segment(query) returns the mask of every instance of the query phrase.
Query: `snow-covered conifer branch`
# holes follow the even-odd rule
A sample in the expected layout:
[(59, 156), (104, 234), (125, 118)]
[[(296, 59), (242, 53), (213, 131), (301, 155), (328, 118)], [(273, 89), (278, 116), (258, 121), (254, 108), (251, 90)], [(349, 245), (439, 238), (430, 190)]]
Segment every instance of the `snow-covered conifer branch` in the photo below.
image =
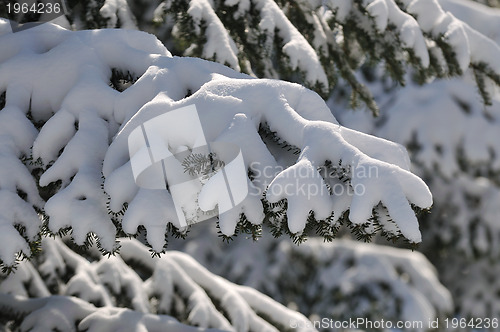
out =
[[(237, 1), (214, 2), (205, 0), (187, 1), (169, 1), (162, 2), (156, 13), (156, 23), (167, 19), (178, 17), (172, 31), (173, 37), (180, 41), (181, 45), (185, 44), (185, 55), (196, 55), (222, 63), (226, 63), (234, 69), (240, 70), (239, 62), (243, 65), (242, 70), (248, 73), (253, 73), (260, 77), (277, 78), (281, 71), (292, 71), (301, 72), (304, 77), (304, 82), (311, 86), (320, 86), (319, 92), (327, 93), (329, 84), (325, 72), (314, 49), (300, 32), (287, 18), (279, 6), (273, 0), (264, 0), (243, 2)], [(258, 13), (258, 19), (248, 19), (252, 13)], [(276, 68), (276, 64), (286, 63), (283, 68)], [(247, 52), (253, 48), (252, 52)]]
[[(355, 78), (354, 71), (364, 64), (384, 63), (389, 74), (397, 81), (404, 84), (409, 63), (417, 71), (415, 77), (421, 84), (437, 77), (461, 75), (469, 66), (476, 71), (477, 84), (483, 98), (488, 105), (491, 101), (489, 84), (500, 84), (500, 64), (497, 60), (500, 50), (492, 41), (442, 9), (436, 0), (396, 1), (392, 0), (314, 1), (279, 1), (263, 0), (241, 1), (216, 1), (194, 0), (186, 2), (169, 0), (161, 3), (156, 12), (155, 23), (173, 24), (171, 36), (178, 41), (174, 51), (192, 55), (196, 44), (196, 55), (218, 61), (258, 76), (283, 79), (302, 82), (323, 95), (331, 89), (340, 77), (344, 79), (351, 85), (355, 105), (358, 97), (373, 111), (378, 112), (370, 92)], [(204, 20), (200, 20), (199, 11), (192, 8), (207, 8)], [(224, 32), (217, 34), (209, 32), (215, 28)], [(239, 65), (234, 63), (234, 57), (239, 58)]]
[(170, 0), (147, 3), (137, 0), (130, 3), (138, 16), (134, 18), (125, 0), (106, 0), (101, 2), (85, 2), (81, 5), (72, 7), (68, 15), (58, 20), (65, 26), (77, 29), (116, 27), (133, 28), (137, 26), (146, 31), (153, 31), (176, 54), (200, 57), (225, 64), (237, 70), (262, 78), (278, 78), (303, 84), (326, 97), (340, 79), (347, 80), (352, 92), (352, 106), (357, 107), (362, 100), (372, 112), (377, 113), (378, 108), (369, 90), (356, 78), (355, 71), (364, 65), (384, 64), (388, 74), (401, 84), (405, 84), (406, 73), (413, 67), (414, 77), (419, 83), (429, 82), (435, 77), (460, 76), (469, 66), (475, 70), (478, 89), (486, 104), (491, 103), (491, 87), (500, 84), (500, 65), (498, 61), (500, 50), (491, 40), (441, 8), (438, 0), (350, 0), (306, 1), (302, 0), (286, 1), (262, 0), (194, 0), (186, 1)]
[[(421, 242), (417, 220), (410, 204), (426, 209), (432, 202), (430, 193), (422, 180), (410, 173), (407, 154), (401, 146), (339, 126), (322, 99), (315, 93), (299, 85), (280, 81), (253, 79), (223, 66), (201, 60), (171, 57), (169, 52), (151, 35), (135, 31), (91, 31), (71, 32), (52, 25), (44, 26), (14, 34), (6, 32), (1, 36), (3, 44), (7, 46), (0, 55), (0, 90), (6, 93), (5, 105), (0, 115), (17, 120), (0, 129), (7, 145), (3, 160), (12, 170), (2, 178), (2, 204), (9, 205), (8, 211), (23, 210), (23, 215), (4, 215), (3, 222), (7, 234), (17, 234), (14, 226), (21, 223), (26, 241), (20, 236), (9, 238), (2, 250), (2, 259), (8, 266), (14, 263), (14, 252), (21, 251), (26, 255), (30, 254), (27, 241), (36, 241), (40, 225), (36, 212), (49, 218), (43, 228), (51, 234), (70, 229), (77, 245), (88, 245), (91, 234), (96, 234), (98, 243), (105, 252), (114, 252), (116, 231), (134, 235), (141, 224), (145, 227), (149, 243), (156, 252), (163, 251), (168, 223), (180, 227), (170, 193), (141, 188), (135, 183), (130, 162), (128, 136), (138, 125), (170, 110), (195, 104), (208, 142), (229, 142), (240, 146), (246, 169), (255, 167), (256, 175), (245, 180), (257, 193), (251, 194), (234, 209), (220, 217), (219, 225), (223, 235), (233, 235), (242, 212), (251, 224), (260, 225), (268, 212), (262, 202), (277, 203), (287, 201), (286, 212), (272, 224), (294, 235), (301, 235), (307, 228), (309, 219), (332, 227), (342, 222), (352, 223), (357, 232), (370, 235), (380, 226), (383, 231), (389, 225), (393, 236), (402, 236), (412, 242)], [(279, 141), (285, 141), (301, 154), (297, 156), (286, 149), (275, 149), (258, 131), (266, 125)], [(217, 192), (212, 190), (209, 179), (199, 203), (209, 210), (217, 205)], [(346, 170), (341, 184), (336, 177), (319, 171), (327, 163)], [(181, 205), (187, 214), (195, 210), (196, 197), (187, 197)], [(389, 216), (389, 223), (378, 224), (377, 214), (372, 215), (375, 207)], [(171, 148), (175, 148), (176, 130), (171, 130)], [(304, 188), (321, 190), (320, 195), (305, 192)], [(34, 207), (31, 214), (24, 212), (26, 203)], [(349, 188), (360, 189), (349, 195)], [(334, 191), (342, 186), (342, 194)]]
[[(476, 94), (470, 71), (463, 79), (439, 80), (424, 86), (411, 85), (387, 98), (390, 102), (386, 110), (387, 121), (374, 122), (366, 131), (393, 141), (401, 142), (411, 150), (415, 172), (425, 178), (437, 200), (432, 213), (424, 218), (430, 246), (436, 241), (451, 246), (468, 256), (497, 255), (500, 230), (497, 222), (499, 189), (498, 184), (498, 175), (500, 171), (500, 149), (498, 145), (500, 126), (500, 104), (497, 98), (492, 100), (492, 105), (485, 107)], [(361, 124), (371, 122), (371, 118), (349, 111), (338, 113), (341, 123), (359, 130)], [(445, 133), (441, 130), (453, 120), (453, 130)], [(426, 106), (418, 111), (415, 106), (423, 103)]]
[(311, 317), (328, 317), (341, 321), (356, 317), (364, 317), (374, 320), (397, 318), (401, 319), (403, 314), (405, 320), (419, 320), (434, 317), (442, 317), (451, 311), (453, 306), (449, 292), (439, 283), (434, 269), (420, 253), (346, 240), (336, 240), (331, 243), (325, 243), (319, 238), (312, 238), (298, 247), (286, 239), (277, 240), (265, 233), (257, 244), (239, 237), (230, 246), (220, 242), (214, 242), (215, 232), (208, 229), (207, 225), (200, 225), (186, 241), (176, 241), (170, 244), (176, 249), (184, 251), (219, 275), (254, 288), (283, 303), (295, 303), (299, 311)]
[(72, 330), (76, 328), (91, 331), (119, 331), (134, 329), (152, 331), (166, 330), (173, 331), (259, 331), (278, 332), (289, 326), (291, 320), (299, 322), (297, 331), (316, 331), (304, 316), (287, 308), (255, 290), (233, 284), (226, 280), (209, 272), (186, 254), (172, 251), (162, 258), (151, 258), (147, 248), (136, 240), (121, 239), (121, 255), (108, 259), (95, 252), (87, 253), (88, 257), (82, 257), (65, 245), (61, 239), (45, 238), (42, 244), (44, 251), (35, 261), (19, 263), (18, 272), (1, 278), (0, 285), (0, 306), (3, 317), (11, 324), (20, 324), (20, 331)]

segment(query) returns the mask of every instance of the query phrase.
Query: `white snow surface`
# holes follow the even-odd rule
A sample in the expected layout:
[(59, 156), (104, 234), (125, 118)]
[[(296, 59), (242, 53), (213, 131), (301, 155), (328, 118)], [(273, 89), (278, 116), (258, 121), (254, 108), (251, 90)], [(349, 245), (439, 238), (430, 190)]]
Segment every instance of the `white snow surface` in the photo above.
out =
[[(357, 1), (331, 0), (299, 1), (294, 4), (297, 8), (293, 9), (286, 2), (280, 7), (274, 0), (228, 0), (221, 2), (205, 0), (190, 0), (188, 13), (194, 25), (193, 33), (206, 39), (205, 45), (192, 44), (186, 48), (184, 55), (191, 56), (195, 50), (203, 57), (255, 75), (268, 78), (279, 78), (281, 73), (278, 68), (289, 67), (294, 73), (289, 79), (301, 81), (320, 90), (325, 94), (331, 90), (337, 75), (332, 69), (334, 62), (326, 64), (334, 54), (342, 53), (343, 42), (349, 43), (349, 56), (360, 67), (368, 58), (356, 39), (344, 41), (344, 24), (348, 21), (353, 23), (377, 44), (384, 43), (396, 44), (394, 57), (403, 62), (416, 57), (421, 67), (427, 68), (430, 64), (431, 54), (437, 60), (443, 72), (450, 70), (443, 56), (443, 50), (434, 40), (441, 39), (450, 45), (458, 63), (456, 74), (463, 72), (470, 66), (484, 63), (496, 72), (500, 71), (500, 50), (488, 37), (495, 34), (494, 24), (485, 29), (471, 27), (442, 8), (437, 0), (408, 0), (399, 2), (394, 0), (369, 0)], [(244, 29), (245, 43), (238, 46), (232, 41), (240, 38), (226, 20), (223, 6), (230, 6), (235, 20), (243, 18), (240, 29)], [(296, 10), (302, 12), (311, 35), (304, 38), (299, 24), (285, 15)], [(170, 28), (164, 11), (172, 5), (169, 1), (163, 1), (156, 9), (156, 21), (165, 23), (161, 30)], [(244, 52), (245, 48), (258, 50), (262, 55), (258, 65)], [(177, 21), (172, 29), (173, 36), (182, 38), (179, 33), (185, 33)], [(246, 21), (249, 15), (255, 15), (258, 23)], [(381, 47), (375, 46), (375, 54), (384, 54)], [(275, 60), (273, 55), (279, 52), (286, 56)], [(487, 86), (490, 90), (495, 85), (487, 78)], [(448, 4), (454, 0), (447, 0), (442, 3), (448, 8)], [(453, 4), (452, 8), (461, 8), (462, 4)], [(454, 12), (466, 12), (465, 8)], [(463, 14), (459, 17), (469, 21)], [(264, 46), (260, 40), (265, 37)], [(450, 57), (452, 52), (446, 52)]]
[[(495, 35), (494, 25), (486, 28), (487, 21), (469, 26), (468, 22), (471, 18), (467, 17), (470, 8), (474, 8), (476, 12), (481, 10), (478, 5), (470, 1), (458, 0), (401, 0), (402, 8), (393, 0), (363, 0), (359, 6), (350, 1), (327, 0), (322, 4), (333, 12), (337, 20), (344, 22), (350, 17), (357, 21), (359, 26), (369, 34), (373, 34), (371, 25), (373, 24), (378, 33), (384, 33), (390, 23), (397, 28), (395, 32), (402, 43), (406, 48), (411, 49), (424, 67), (429, 67), (429, 52), (432, 48), (428, 38), (424, 34), (425, 32), (434, 38), (441, 36), (450, 44), (454, 51), (460, 68), (464, 73), (470, 64), (483, 62), (496, 72), (500, 72), (500, 47), (489, 38)], [(369, 13), (373, 19), (373, 23), (367, 22), (359, 7), (360, 6)], [(454, 14), (444, 10), (451, 9), (466, 22), (456, 18)], [(490, 22), (496, 14), (490, 14)], [(324, 15), (330, 15), (327, 10)], [(444, 8), (440, 6), (440, 2)]]
[[(433, 253), (437, 245), (446, 246), (451, 254), (439, 261), (441, 266), (440, 277), (442, 281), (454, 295), (457, 310), (460, 316), (478, 317), (495, 316), (500, 312), (496, 290), (500, 289), (497, 281), (498, 267), (496, 263), (500, 240), (500, 226), (498, 222), (500, 194), (498, 183), (500, 130), (499, 126), (500, 104), (497, 95), (493, 97), (492, 106), (485, 106), (479, 96), (471, 73), (467, 73), (463, 79), (437, 80), (422, 86), (410, 84), (403, 88), (387, 93), (383, 84), (368, 84), (381, 108), (382, 118), (388, 121), (378, 121), (360, 112), (341, 110), (338, 104), (335, 114), (342, 125), (413, 147), (412, 160), (412, 170), (417, 174), (425, 176), (434, 198), (435, 203), (426, 225), (422, 251)], [(482, 5), (472, 1), (452, 0), (439, 0), (440, 5), (454, 16), (499, 44), (500, 10)], [(484, 53), (491, 52), (491, 49), (478, 50)]]
[(499, 44), (500, 40), (500, 9), (485, 6), (473, 1), (465, 0), (439, 0), (439, 3), (443, 9), (443, 10), (451, 12), (455, 17), (465, 22), (475, 30)]
[(328, 80), (321, 64), (318, 56), (314, 50), (309, 44), (305, 38), (287, 18), (283, 12), (275, 2), (271, 0), (256, 0), (257, 9), (261, 11), (261, 20), (259, 25), (262, 30), (266, 31), (268, 35), (267, 39), (269, 43), (273, 43), (274, 34), (274, 30), (278, 29), (278, 34), (283, 40), (284, 45), (283, 48), (284, 53), (290, 58), (290, 65), (293, 70), (299, 69), (305, 73), (307, 82), (313, 85), (317, 82), (321, 84), (325, 87), (328, 87)]
[[(500, 229), (493, 216), (498, 214), (498, 198), (499, 188), (494, 179), (500, 167), (499, 133), (500, 107), (498, 96), (493, 93), (492, 106), (485, 106), (477, 94), (472, 72), (466, 72), (464, 78), (447, 80), (437, 80), (422, 86), (411, 84), (402, 89), (396, 89), (389, 93), (383, 91), (383, 84), (369, 84), (370, 90), (374, 91), (378, 104), (383, 105), (382, 115), (387, 121), (378, 121), (359, 112), (336, 110), (335, 114), (343, 125), (415, 148), (412, 158), (414, 171), (418, 174), (432, 174), (429, 183), (435, 199), (436, 204), (431, 215), (429, 235), (452, 245), (467, 256), (482, 255), (497, 251)], [(450, 0), (442, 0), (440, 5), (474, 29), (491, 38), (491, 42), (499, 42), (497, 25), (500, 11), (470, 1)], [(469, 204), (472, 196), (478, 204)], [(484, 52), (492, 52), (486, 48)]]
[[(6, 91), (6, 103), (0, 115), (10, 122), (0, 122), (1, 151), (0, 162), (10, 171), (0, 178), (5, 196), (0, 202), (2, 214), (27, 204), (44, 209), (49, 218), (48, 228), (53, 232), (71, 226), (76, 244), (83, 244), (89, 232), (97, 234), (104, 249), (110, 250), (114, 248), (115, 227), (105, 205), (108, 196), (111, 212), (119, 212), (126, 202), (129, 206), (123, 218), (124, 228), (133, 234), (140, 223), (151, 233), (149, 239), (154, 250), (161, 252), (165, 241), (159, 236), (166, 228), (168, 222), (176, 223), (169, 208), (150, 209), (151, 199), (138, 199), (146, 194), (133, 183), (127, 144), (129, 133), (140, 124), (156, 116), (179, 107), (196, 104), (207, 142), (222, 140), (226, 129), (239, 123), (246, 128), (241, 147), (247, 168), (253, 161), (275, 166), (281, 158), (268, 151), (257, 133), (260, 124), (266, 123), (279, 137), (302, 151), (292, 168), (283, 170), (279, 177), (292, 194), (288, 196), (289, 228), (300, 233), (305, 223), (301, 217), (312, 211), (322, 217), (339, 205), (335, 195), (325, 196), (323, 205), (311, 198), (303, 200), (294, 195), (304, 186), (322, 186), (323, 180), (315, 175), (299, 185), (294, 178), (286, 177), (295, 167), (310, 165), (312, 173), (327, 160), (348, 166), (377, 168), (377, 176), (371, 177), (353, 175), (352, 185), (364, 187), (364, 193), (337, 199), (350, 203), (337, 210), (336, 220), (350, 206), (350, 218), (355, 223), (367, 223), (374, 206), (383, 203), (405, 237), (414, 243), (421, 240), (417, 220), (410, 206), (410, 202), (424, 209), (432, 204), (431, 194), (423, 181), (408, 171), (408, 157), (401, 146), (382, 139), (365, 135), (339, 126), (322, 99), (315, 93), (299, 85), (275, 80), (252, 79), (220, 65), (197, 59), (173, 57), (157, 39), (146, 33), (129, 30), (104, 30), (71, 32), (50, 24), (13, 34), (7, 32), (0, 37), (3, 47), (0, 51), (0, 91)], [(24, 223), (29, 239), (36, 234), (40, 223), (33, 209), (23, 207), (22, 211), (32, 210), (31, 217), (25, 212), (20, 218), (7, 214), (1, 220), (6, 234), (15, 234), (13, 224)], [(22, 250), (27, 253), (26, 243), (21, 237), (9, 236), (0, 252), (3, 261), (13, 263), (13, 253)], [(122, 93), (108, 85), (112, 69), (130, 74), (138, 80)], [(37, 194), (35, 178), (28, 176), (30, 168), (42, 167), (43, 171), (38, 184), (42, 186), (60, 186), (45, 204)], [(252, 211), (251, 222), (258, 223), (263, 210), (258, 200), (245, 200), (239, 208), (244, 212)], [(222, 228), (228, 236), (234, 232), (234, 220), (226, 220)], [(276, 175), (264, 174), (254, 182), (270, 184)], [(19, 158), (31, 157), (40, 165), (21, 165)], [(161, 194), (165, 207), (172, 206), (169, 192)], [(26, 193), (26, 203), (16, 195), (16, 187)], [(34, 122), (42, 124), (39, 132), (27, 117), (28, 111)]]
[[(484, 254), (497, 251), (500, 235), (500, 228), (494, 216), (498, 214), (498, 205), (499, 189), (493, 178), (487, 178), (488, 174), (496, 174), (500, 169), (500, 149), (498, 143), (500, 139), (500, 103), (498, 97), (494, 97), (491, 106), (485, 106), (477, 93), (471, 73), (467, 73), (463, 79), (437, 80), (422, 86), (410, 84), (385, 96), (381, 95), (378, 103), (386, 105), (382, 113), (386, 121), (375, 121), (367, 114), (347, 110), (335, 112), (342, 124), (353, 129), (376, 135), (415, 148), (412, 155), (412, 170), (418, 174), (432, 174), (429, 184), (436, 204), (431, 215), (431, 227), (438, 237), (446, 243), (451, 243), (469, 256), (475, 251)], [(477, 204), (470, 205), (471, 196), (477, 199)], [(377, 86), (371, 86), (372, 90), (377, 91)]]
[(434, 36), (442, 34), (453, 48), (456, 54), (456, 57), (462, 71), (465, 72), (471, 62), (476, 63), (483, 62), (487, 64), (496, 72), (500, 72), (500, 59), (497, 55), (500, 51), (500, 47), (493, 41), (472, 28), (466, 23), (459, 20), (450, 12), (445, 12), (440, 6), (438, 0), (404, 0), (402, 1), (407, 7), (408, 12), (416, 16), (422, 31), (429, 33)]
[[(264, 42), (263, 52), (267, 52), (269, 58), (273, 50), (276, 34), (282, 41), (282, 52), (289, 58), (286, 62), (292, 71), (296, 70), (304, 74), (305, 81), (312, 86), (321, 84), (324, 92), (328, 93), (329, 82), (318, 55), (313, 47), (288, 19), (281, 8), (272, 0), (225, 0), (224, 6), (237, 6), (234, 15), (236, 19), (256, 14), (250, 12), (251, 7), (258, 12), (259, 17), (258, 31), (245, 31), (250, 43), (256, 43), (257, 39), (262, 38), (261, 34), (265, 33), (266, 40)], [(203, 45), (192, 45), (187, 48), (184, 55), (191, 56), (193, 48), (202, 46), (202, 58), (210, 59), (229, 66), (234, 69), (241, 70), (238, 56), (240, 52), (229, 32), (232, 28), (225, 25), (217, 15), (220, 11), (219, 4), (215, 4), (209, 0), (190, 0), (187, 13), (194, 23), (194, 34), (198, 35), (202, 34), (202, 23), (206, 28), (204, 36), (207, 42)], [(277, 74), (271, 60), (265, 57), (262, 61), (267, 77), (275, 77)], [(171, 5), (167, 2), (162, 2), (156, 10), (157, 21), (163, 21), (163, 9)], [(174, 35), (181, 30), (175, 25), (172, 31)], [(245, 63), (246, 68), (251, 74), (252, 70), (250, 63)], [(318, 48), (321, 44), (319, 40), (314, 46)], [(321, 28), (318, 21), (316, 27)]]

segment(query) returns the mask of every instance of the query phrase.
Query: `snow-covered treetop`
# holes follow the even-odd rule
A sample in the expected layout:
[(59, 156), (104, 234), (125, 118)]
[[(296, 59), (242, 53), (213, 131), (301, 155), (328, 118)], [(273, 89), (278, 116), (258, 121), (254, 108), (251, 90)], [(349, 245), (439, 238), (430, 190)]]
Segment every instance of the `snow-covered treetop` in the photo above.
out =
[[(358, 236), (365, 239), (378, 230), (390, 237), (401, 236), (414, 243), (420, 242), (421, 238), (414, 210), (428, 208), (432, 203), (431, 194), (423, 181), (410, 172), (407, 153), (400, 145), (350, 130), (339, 125), (321, 98), (315, 93), (299, 85), (282, 81), (253, 79), (221, 65), (197, 59), (173, 57), (155, 37), (142, 32), (122, 30), (102, 30), (73, 32), (48, 24), (12, 34), (7, 20), (0, 22), (0, 90), (2, 97), (0, 117), (0, 224), (2, 228), (0, 258), (7, 265), (12, 265), (18, 252), (28, 256), (35, 248), (41, 228), (45, 233), (64, 233), (70, 230), (77, 245), (85, 245), (93, 234), (97, 236), (100, 247), (108, 253), (117, 249), (116, 234), (134, 234), (145, 229), (149, 245), (158, 253), (164, 249), (166, 232), (183, 235), (169, 191), (141, 188), (134, 182), (127, 138), (134, 129), (154, 117), (187, 105), (196, 105), (208, 142), (230, 142), (240, 147), (245, 166), (250, 172), (245, 180), (253, 192), (232, 210), (221, 215), (218, 223), (223, 236), (229, 237), (239, 230), (251, 231), (257, 235), (263, 222), (269, 223), (275, 235), (288, 232), (298, 242), (314, 227), (327, 239), (331, 239), (342, 223), (349, 225)], [(209, 179), (199, 203), (209, 209), (215, 208), (219, 198)], [(189, 138), (169, 137), (168, 148), (175, 150), (191, 143)], [(194, 213), (196, 197), (187, 197), (181, 207), (186, 214)], [(225, 153), (217, 151), (223, 162)], [(315, 188), (313, 194), (303, 188)]]

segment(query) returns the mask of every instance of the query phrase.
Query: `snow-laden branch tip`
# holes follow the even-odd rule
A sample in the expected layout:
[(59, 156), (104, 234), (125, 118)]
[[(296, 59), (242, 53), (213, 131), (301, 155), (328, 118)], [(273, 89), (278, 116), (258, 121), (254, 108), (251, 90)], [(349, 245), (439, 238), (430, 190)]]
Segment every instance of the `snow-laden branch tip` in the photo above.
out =
[[(493, 175), (500, 171), (500, 148), (498, 144), (500, 129), (500, 104), (498, 98), (493, 98), (491, 106), (486, 107), (477, 97), (470, 71), (463, 79), (437, 80), (424, 86), (412, 84), (401, 90), (396, 90), (383, 97), (391, 101), (385, 112), (387, 121), (375, 121), (368, 115), (347, 110), (336, 113), (344, 125), (359, 130), (366, 124), (363, 130), (374, 135), (405, 144), (413, 147), (412, 156), (415, 172), (429, 178), (427, 183), (436, 199), (432, 213), (428, 217), (428, 234), (429, 243), (433, 243), (432, 237), (440, 238), (440, 242), (450, 245), (470, 257), (495, 252), (499, 246), (500, 228), (495, 220), (499, 212), (498, 206), (499, 190)], [(446, 131), (442, 130), (452, 121), (454, 130)]]
[[(329, 0), (324, 5), (334, 11), (336, 19), (343, 22), (349, 19), (359, 19), (358, 25), (369, 34), (373, 33), (368, 22), (372, 21), (378, 33), (386, 33), (391, 25), (395, 27), (395, 32), (405, 48), (411, 49), (419, 59), (423, 67), (428, 67), (430, 63), (428, 48), (432, 48), (429, 40), (442, 38), (451, 48), (462, 73), (472, 64), (485, 63), (496, 73), (500, 73), (500, 63), (499, 59), (500, 49), (494, 42), (484, 35), (473, 29), (466, 23), (458, 19), (452, 14), (442, 9), (438, 0), (404, 0), (399, 3), (394, 0), (367, 0), (359, 2)], [(359, 14), (361, 10), (365, 10), (369, 13), (371, 18)]]

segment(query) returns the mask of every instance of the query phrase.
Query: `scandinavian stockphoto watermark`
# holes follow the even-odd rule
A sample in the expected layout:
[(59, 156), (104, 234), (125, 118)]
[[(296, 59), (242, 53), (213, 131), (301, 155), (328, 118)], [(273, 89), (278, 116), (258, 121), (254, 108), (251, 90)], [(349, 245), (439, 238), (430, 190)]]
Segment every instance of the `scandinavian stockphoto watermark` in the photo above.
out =
[(359, 331), (366, 330), (370, 331), (375, 330), (395, 330), (399, 331), (404, 330), (422, 330), (427, 322), (429, 328), (434, 328), (434, 321), (425, 322), (416, 320), (416, 321), (395, 321), (381, 319), (379, 320), (372, 320), (362, 317), (354, 318), (350, 318), (346, 320), (336, 320), (325, 317), (319, 320), (307, 321), (290, 320), (289, 326), (293, 329), (310, 329), (312, 328), (320, 330), (337, 331)]
[[(258, 188), (252, 191), (251, 194), (263, 195), (265, 190), (275, 196), (302, 196), (309, 200), (315, 197), (324, 195), (337, 196), (361, 196), (365, 194), (366, 190), (364, 183), (357, 183), (353, 184), (351, 180), (353, 177), (359, 180), (379, 177), (379, 171), (378, 167), (371, 165), (369, 166), (356, 164), (340, 165), (334, 165), (328, 163), (315, 167), (315, 170), (305, 167), (286, 168), (280, 165), (268, 166), (270, 165), (263, 166), (260, 162), (257, 161), (250, 163), (249, 171), (253, 179), (252, 183)], [(281, 177), (287, 178), (284, 184), (269, 186), (271, 182), (279, 173)]]
[(487, 330), (489, 331), (496, 330), (500, 327), (499, 318), (437, 318), (429, 318), (426, 320), (403, 320), (395, 321), (382, 319), (376, 320), (372, 320), (364, 317), (352, 318), (345, 320), (336, 320), (324, 317), (324, 318), (309, 321), (305, 320), (290, 320), (289, 325), (291, 329), (309, 329), (313, 328), (318, 330), (337, 331), (360, 331), (365, 330), (369, 331), (376, 330), (406, 331), (439, 330), (447, 331), (468, 330)]
[[(157, 190), (169, 190), (172, 198), (180, 226), (183, 227), (209, 219), (217, 214), (221, 215), (233, 208), (244, 200), (248, 194), (247, 173), (240, 148), (234, 144), (226, 142), (207, 142), (204, 129), (195, 105), (191, 105), (170, 111), (146, 121), (132, 131), (128, 138), (128, 144), (131, 163), (134, 178), (137, 185), (143, 188)], [(219, 211), (203, 209), (200, 201), (203, 190), (209, 201), (215, 197)], [(222, 156), (227, 162), (220, 161), (217, 156)]]
[(0, 14), (5, 18), (9, 19), (12, 30), (14, 33), (34, 27), (48, 22), (68, 13), (68, 8), (67, 0), (5, 0), (0, 5)]

